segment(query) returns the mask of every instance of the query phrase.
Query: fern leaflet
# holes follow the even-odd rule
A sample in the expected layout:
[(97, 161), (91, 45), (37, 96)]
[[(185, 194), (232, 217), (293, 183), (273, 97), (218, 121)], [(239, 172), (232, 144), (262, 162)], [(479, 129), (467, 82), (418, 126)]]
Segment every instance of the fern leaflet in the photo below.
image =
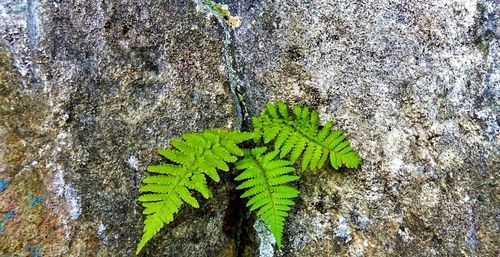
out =
[(140, 252), (147, 242), (153, 238), (165, 224), (170, 223), (184, 202), (196, 208), (200, 206), (190, 190), (196, 191), (206, 198), (211, 197), (212, 193), (207, 186), (206, 175), (216, 182), (220, 180), (218, 170), (229, 171), (228, 163), (236, 162), (238, 156), (243, 156), (244, 152), (237, 145), (254, 137), (251, 133), (239, 132), (230, 132), (220, 129), (212, 129), (203, 132), (184, 134), (181, 139), (171, 140), (172, 149), (161, 149), (158, 153), (172, 162), (168, 164), (154, 165), (148, 166), (147, 171), (153, 174), (143, 179), (143, 184), (139, 190), (142, 194), (139, 199), (145, 209), (142, 213), (146, 215), (144, 223), (143, 235), (138, 245), (136, 253)]
[(245, 190), (241, 197), (250, 199), (247, 204), (251, 211), (257, 210), (257, 216), (261, 218), (269, 227), (276, 241), (278, 248), (281, 248), (282, 237), (285, 219), (288, 215), (288, 212), (294, 204), (293, 199), (297, 197), (299, 193), (296, 189), (287, 185), (287, 183), (298, 180), (300, 178), (294, 175), (295, 169), (289, 165), (291, 164), (288, 160), (275, 159), (280, 152), (276, 151), (264, 154), (268, 148), (263, 147), (259, 147), (249, 150), (245, 150), (245, 155), (243, 159), (236, 163), (236, 169), (245, 170), (234, 179), (238, 181), (244, 181), (236, 189)]
[(289, 155), (289, 159), (293, 164), (302, 156), (302, 161), (301, 166), (302, 170), (322, 168), (328, 159), (332, 167), (337, 169), (344, 165), (350, 168), (356, 168), (360, 166), (361, 160), (357, 153), (352, 149), (346, 137), (341, 130), (331, 130), (333, 126), (333, 121), (328, 121), (322, 128), (319, 124), (319, 116), (317, 111), (311, 110), (307, 107), (294, 106), (292, 114), (284, 102), (280, 101), (275, 104), (268, 103), (265, 109), (259, 117), (254, 117), (252, 121), (257, 139), (263, 138), (265, 144), (274, 140), (274, 148), (278, 151), (281, 158)]

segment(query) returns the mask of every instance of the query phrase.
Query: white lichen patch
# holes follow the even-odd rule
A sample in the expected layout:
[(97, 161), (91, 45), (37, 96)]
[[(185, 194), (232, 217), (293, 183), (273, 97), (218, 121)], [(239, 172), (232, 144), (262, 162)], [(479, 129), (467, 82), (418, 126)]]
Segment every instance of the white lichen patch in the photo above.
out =
[(410, 231), (407, 227), (403, 227), (403, 228), (398, 229), (398, 234), (404, 242), (408, 242), (412, 240), (413, 238)]
[(276, 242), (273, 236), (269, 230), (267, 224), (263, 221), (261, 219), (257, 219), (253, 226), (258, 236), (259, 240), (259, 257), (273, 257), (274, 255), (274, 246)]
[(42, 4), (37, 0), (30, 0), (26, 1), (0, 1), (0, 31), (2, 31), (0, 38), (4, 39), (9, 38), (8, 43), (4, 45), (14, 54), (13, 63), (16, 67), (18, 72), (23, 76), (32, 76), (42, 82), (46, 81), (44, 74), (38, 69), (39, 65), (28, 57), (28, 52), (38, 49), (38, 43), (44, 35), (41, 24), (40, 16), (43, 12)]
[(64, 196), (66, 200), (68, 203), (68, 209), (70, 216), (71, 219), (74, 220), (78, 219), (81, 214), (81, 208), (80, 199), (76, 191), (72, 186), (68, 185), (65, 186), (65, 191)]
[(478, 118), (484, 122), (487, 126), (486, 132), (492, 136), (498, 136), (500, 133), (500, 126), (498, 122), (497, 121), (497, 114), (489, 108), (488, 108), (475, 112), (477, 118)]
[(127, 160), (127, 164), (133, 169), (137, 171), (138, 169), (139, 171), (139, 162), (136, 156), (132, 155), (130, 155)]
[[(81, 208), (80, 199), (75, 189), (70, 185), (65, 182), (64, 177), (64, 172), (61, 166), (56, 166), (54, 173), (53, 182), (53, 188), (56, 196), (60, 198), (64, 198), (66, 202), (66, 209), (71, 219), (74, 220), (78, 219), (81, 213)], [(46, 167), (52, 167), (50, 164)]]
[(328, 231), (331, 231), (331, 214), (329, 213), (322, 214), (314, 211), (308, 212), (303, 211), (299, 213), (293, 220), (289, 225), (290, 231), (295, 231), (295, 233), (288, 235), (290, 236), (291, 246), (292, 249), (297, 250), (302, 248), (306, 245), (312, 242), (323, 240), (331, 240), (333, 235), (329, 235)]
[(52, 151), (52, 160), (49, 160), (46, 166), (48, 169), (53, 170), (52, 185), (52, 190), (57, 198), (64, 198), (66, 203), (66, 210), (68, 213), (71, 220), (77, 220), (81, 213), (81, 208), (80, 199), (78, 195), (76, 190), (70, 184), (65, 181), (64, 176), (65, 173), (63, 167), (55, 161), (59, 158), (60, 154), (63, 150), (63, 148), (67, 146), (68, 142), (69, 134), (64, 132), (62, 132), (57, 135), (55, 144)]
[(352, 240), (351, 233), (350, 229), (345, 219), (341, 216), (339, 218), (338, 225), (335, 227), (334, 232), (335, 237), (341, 238), (344, 243), (348, 243)]
[(105, 226), (102, 222), (100, 223), (99, 224), (97, 230), (97, 234), (99, 238), (102, 242), (106, 244), (108, 241), (108, 239), (106, 235), (105, 234), (105, 230), (107, 229), (106, 224)]

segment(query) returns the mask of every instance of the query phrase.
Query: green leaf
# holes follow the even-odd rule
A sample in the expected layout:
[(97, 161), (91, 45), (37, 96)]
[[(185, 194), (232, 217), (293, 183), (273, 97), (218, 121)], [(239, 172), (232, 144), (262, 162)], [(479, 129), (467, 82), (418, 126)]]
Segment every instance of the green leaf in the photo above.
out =
[(141, 251), (148, 241), (156, 235), (164, 225), (171, 222), (183, 203), (188, 203), (191, 207), (199, 208), (199, 203), (191, 191), (197, 191), (205, 198), (211, 198), (212, 194), (207, 185), (205, 174), (217, 183), (220, 179), (218, 170), (229, 171), (228, 163), (236, 162), (238, 156), (245, 154), (238, 144), (254, 138), (255, 134), (246, 132), (231, 132), (221, 129), (211, 129), (202, 132), (185, 134), (180, 138), (171, 141), (172, 148), (159, 150), (159, 154), (165, 157), (170, 163), (148, 166), (147, 171), (157, 175), (149, 176), (143, 179), (142, 186), (138, 189), (142, 194), (138, 199), (144, 207), (143, 215), (145, 215), (143, 235), (137, 247), (137, 254)]
[(286, 105), (283, 101), (279, 101), (277, 104), (277, 105), (279, 112), (280, 116), (286, 119), (288, 119), (289, 115), (288, 107)]
[(341, 130), (333, 130), (333, 121), (327, 121), (323, 127), (319, 123), (320, 120), (318, 112), (307, 107), (293, 106), (293, 112), (281, 101), (275, 104), (268, 103), (266, 106), (266, 111), (262, 112), (260, 116), (253, 119), (254, 132), (257, 138), (264, 137), (264, 143), (272, 142), (274, 139), (274, 149), (279, 151), (279, 155), (282, 159), (287, 156), (289, 160), (293, 163), (302, 158), (301, 166), (302, 170), (322, 168), (328, 159), (331, 166), (336, 169), (340, 168), (343, 165), (349, 168), (358, 168), (361, 164), (361, 159), (353, 149), (346, 137)]
[(294, 204), (293, 200), (298, 196), (298, 191), (287, 184), (300, 178), (294, 175), (295, 169), (291, 166), (289, 161), (280, 159), (276, 159), (279, 153), (278, 151), (269, 152), (265, 152), (266, 148), (259, 147), (251, 150), (245, 150), (245, 154), (244, 158), (236, 163), (236, 168), (243, 171), (236, 178), (237, 181), (242, 181), (236, 189), (245, 190), (241, 197), (249, 199), (247, 206), (252, 211), (256, 210), (259, 217), (268, 225), (271, 232), (276, 240), (278, 248), (281, 248), (282, 242), (281, 238), (283, 233), (285, 219), (288, 215), (288, 212)]

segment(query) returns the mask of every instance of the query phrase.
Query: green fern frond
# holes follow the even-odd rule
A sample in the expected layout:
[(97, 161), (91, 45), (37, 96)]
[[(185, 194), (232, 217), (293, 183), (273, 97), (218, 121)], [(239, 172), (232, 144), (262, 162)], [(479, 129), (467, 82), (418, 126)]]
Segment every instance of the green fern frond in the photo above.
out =
[(137, 247), (137, 254), (141, 251), (145, 244), (157, 234), (164, 225), (173, 221), (174, 217), (184, 202), (198, 209), (199, 203), (190, 191), (196, 191), (206, 198), (211, 197), (212, 193), (207, 186), (206, 175), (216, 182), (220, 180), (218, 170), (229, 171), (228, 163), (236, 162), (238, 156), (243, 156), (244, 152), (237, 145), (254, 137), (252, 133), (238, 132), (230, 132), (220, 129), (212, 129), (203, 132), (184, 134), (181, 139), (177, 139), (170, 141), (173, 148), (160, 150), (159, 154), (170, 160), (171, 164), (151, 165), (146, 170), (153, 174), (143, 179), (143, 184), (139, 190), (142, 194), (138, 199), (145, 208), (143, 212), (146, 216), (144, 223), (143, 235)]
[(243, 182), (237, 186), (237, 189), (245, 190), (241, 197), (250, 199), (247, 204), (251, 211), (257, 210), (257, 216), (261, 218), (269, 227), (276, 241), (278, 248), (281, 248), (284, 225), (288, 212), (294, 204), (293, 199), (297, 197), (299, 193), (296, 189), (287, 185), (287, 183), (298, 180), (300, 177), (293, 175), (295, 171), (290, 162), (286, 160), (276, 159), (279, 154), (278, 150), (266, 154), (267, 148), (263, 147), (260, 147), (249, 150), (245, 150), (244, 158), (236, 163), (236, 169), (245, 170), (234, 179)]
[(302, 170), (310, 169), (315, 170), (323, 167), (329, 158), (332, 167), (337, 169), (344, 165), (349, 168), (358, 168), (361, 163), (361, 159), (358, 155), (351, 147), (346, 137), (341, 130), (336, 130), (332, 131), (333, 121), (328, 121), (322, 128), (319, 124), (319, 116), (317, 111), (311, 110), (307, 107), (294, 106), (291, 113), (285, 102), (280, 101), (275, 104), (268, 103), (265, 109), (259, 117), (254, 117), (252, 121), (257, 141), (262, 137), (265, 144), (274, 140), (274, 149), (278, 151), (281, 158), (289, 155), (289, 159), (293, 164), (302, 156), (302, 161), (301, 166)]

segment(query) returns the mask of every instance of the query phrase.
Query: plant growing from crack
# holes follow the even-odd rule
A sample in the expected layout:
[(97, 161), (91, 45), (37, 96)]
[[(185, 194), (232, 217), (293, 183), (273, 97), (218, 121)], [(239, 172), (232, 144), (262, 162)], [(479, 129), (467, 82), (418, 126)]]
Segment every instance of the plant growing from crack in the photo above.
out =
[[(334, 122), (328, 121), (323, 126), (319, 126), (319, 115), (317, 111), (295, 105), (291, 110), (283, 101), (274, 104), (268, 103), (260, 116), (253, 118), (252, 123), (254, 128), (252, 132), (229, 131), (222, 129), (210, 129), (195, 133), (187, 133), (171, 141), (172, 148), (159, 150), (159, 154), (167, 159), (168, 163), (148, 166), (147, 170), (151, 175), (143, 179), (143, 185), (138, 189), (142, 194), (138, 200), (143, 204), (145, 216), (143, 234), (136, 251), (137, 255), (149, 241), (167, 224), (173, 221), (175, 215), (185, 202), (195, 208), (199, 207), (198, 200), (192, 195), (195, 190), (208, 200), (213, 194), (207, 185), (207, 177), (216, 182), (220, 182), (219, 171), (229, 171), (231, 166), (242, 171), (235, 179), (238, 184), (236, 189), (243, 190), (242, 198), (249, 198), (246, 206), (267, 224), (276, 241), (279, 250), (282, 246), (282, 236), (286, 218), (300, 192), (289, 183), (300, 179), (293, 165), (300, 159), (301, 171), (322, 169), (328, 163), (335, 169), (345, 166), (349, 168), (359, 168), (361, 160), (351, 147), (342, 130), (332, 130)], [(240, 143), (253, 140), (255, 147), (247, 149), (241, 148)]]

